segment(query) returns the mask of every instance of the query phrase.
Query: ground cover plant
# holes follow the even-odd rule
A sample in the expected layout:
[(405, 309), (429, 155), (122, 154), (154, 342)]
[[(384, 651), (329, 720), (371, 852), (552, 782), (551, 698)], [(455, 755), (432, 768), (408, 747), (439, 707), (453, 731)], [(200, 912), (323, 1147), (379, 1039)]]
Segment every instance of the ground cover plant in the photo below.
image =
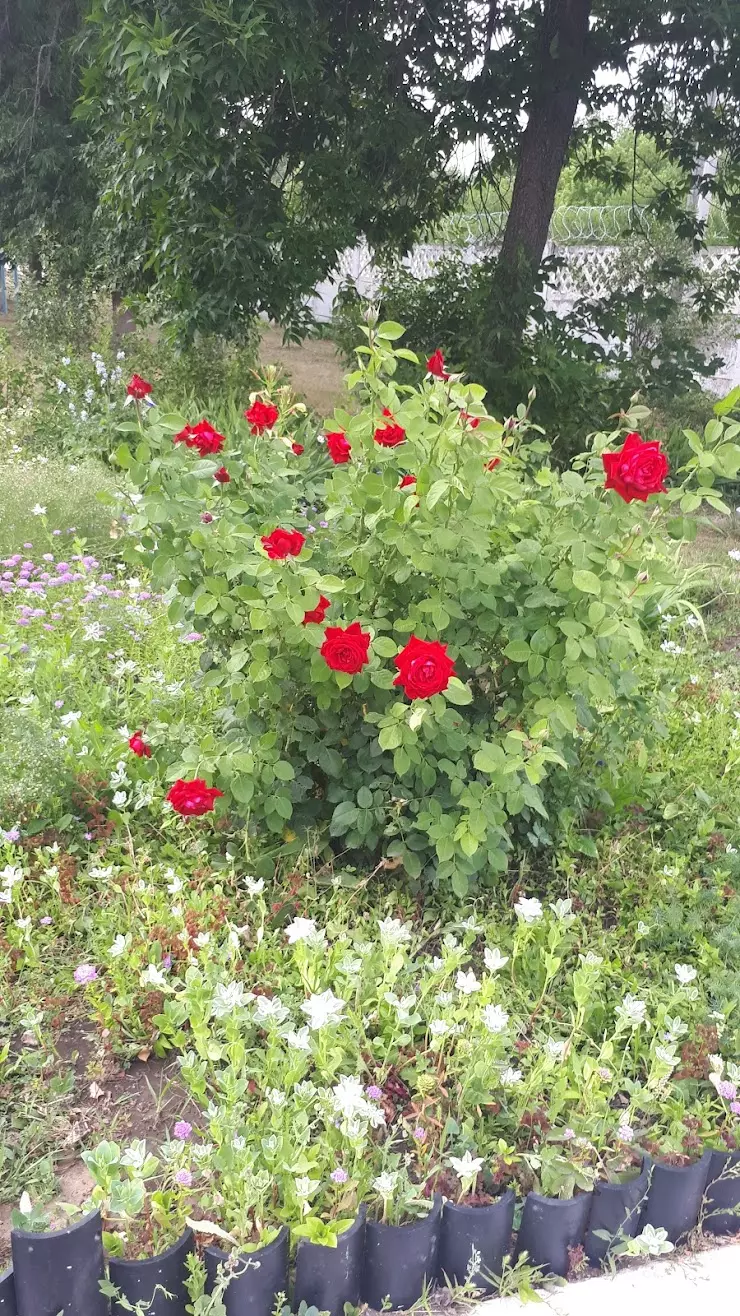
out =
[[(44, 511), (0, 568), (0, 674), (4, 699), (0, 759), (0, 958), (8, 991), (2, 1005), (7, 1200), (27, 1223), (59, 1218), (53, 1171), (62, 1151), (84, 1151), (89, 1199), (102, 1205), (110, 1253), (144, 1257), (176, 1240), (187, 1218), (222, 1245), (248, 1252), (288, 1224), (292, 1238), (334, 1243), (364, 1200), (374, 1218), (397, 1222), (425, 1214), (436, 1189), (454, 1201), (490, 1201), (506, 1186), (567, 1198), (603, 1178), (633, 1173), (643, 1151), (682, 1165), (710, 1147), (738, 1148), (740, 1069), (737, 970), (740, 954), (739, 687), (736, 660), (738, 540), (715, 519), (713, 472), (734, 463), (732, 421), (692, 436), (693, 470), (667, 473), (659, 449), (624, 439), (645, 418), (635, 412), (566, 478), (549, 471), (543, 437), (520, 415), (495, 421), (467, 382), (446, 379), (438, 356), (419, 389), (393, 392), (394, 327), (371, 343), (357, 413), (295, 439), (276, 392), (263, 388), (225, 435), (196, 415), (162, 411), (145, 379), (134, 382), (118, 438), (121, 487), (101, 504), (114, 532), (105, 558)], [(441, 853), (398, 842), (414, 749), (435, 759), (435, 783), (414, 785), (427, 802), (445, 781), (440, 817), (471, 806), (466, 796), (500, 793), (502, 818), (475, 851), (454, 850), (463, 885)], [(156, 1136), (131, 1129), (114, 1100), (133, 1073), (169, 1075)], [(534, 636), (559, 616), (583, 628), (539, 652)], [(456, 573), (492, 568), (484, 601), (471, 604)], [(333, 823), (342, 794), (378, 834)], [(66, 1038), (73, 1026), (86, 1034), (87, 1065), (72, 1067)], [(529, 784), (555, 821), (511, 807)], [(571, 699), (576, 730), (533, 701)], [(472, 617), (490, 616), (486, 669)], [(434, 648), (431, 669), (407, 652), (411, 637)], [(358, 676), (327, 663), (340, 640), (346, 667), (367, 656)], [(557, 600), (526, 608), (534, 576)], [(451, 768), (486, 749), (465, 780)], [(553, 744), (569, 771), (536, 757)], [(383, 730), (402, 732), (398, 745), (380, 746)], [(500, 785), (501, 757), (515, 787)]]

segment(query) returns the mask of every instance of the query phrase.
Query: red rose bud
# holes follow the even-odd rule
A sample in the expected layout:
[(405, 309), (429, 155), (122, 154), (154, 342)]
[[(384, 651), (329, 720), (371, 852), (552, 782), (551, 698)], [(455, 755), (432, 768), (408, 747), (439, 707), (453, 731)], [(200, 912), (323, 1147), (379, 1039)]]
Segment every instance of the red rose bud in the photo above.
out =
[(416, 476), (412, 474), (405, 474), (399, 483), (399, 488), (402, 489), (415, 485), (417, 480)]
[(404, 442), (406, 438), (406, 433), (403, 427), (395, 423), (376, 428), (373, 437), (375, 442), (381, 446), (390, 448), (398, 446)]
[(485, 469), (488, 471), (493, 471), (500, 464), (501, 458), (499, 457), (495, 457), (487, 462), (485, 465)]
[(371, 637), (369, 633), (363, 632), (358, 622), (354, 622), (345, 628), (339, 627), (327, 627), (320, 652), (329, 667), (333, 670), (353, 674), (359, 673), (368, 661), (368, 651)]
[(138, 730), (129, 738), (128, 745), (132, 752), (138, 757), (151, 757), (151, 747), (144, 742), (142, 731)]
[(152, 392), (153, 385), (134, 372), (129, 382), (127, 388), (127, 394), (137, 401), (141, 401)]
[(296, 442), (292, 442), (291, 447), (294, 454), (299, 456), (303, 454), (304, 450), (304, 445), (300, 443)]
[(311, 623), (316, 624), (322, 624), (325, 618), (326, 613), (331, 605), (331, 601), (321, 594), (318, 605), (313, 609), (305, 611), (302, 624), (306, 625)]
[(231, 480), (229, 473), (223, 464), (213, 475), (213, 479), (219, 483), (224, 484), (229, 483)]
[(206, 524), (211, 524), (214, 519), (213, 515), (209, 512), (206, 511), (201, 514), (200, 519), (201, 523)]
[(385, 407), (382, 410), (382, 415), (387, 418), (393, 419), (393, 414), (389, 408)]
[(208, 787), (203, 779), (196, 778), (190, 781), (179, 779), (172, 786), (166, 797), (174, 810), (184, 816), (200, 816), (212, 811), (214, 807), (215, 799), (223, 796), (223, 792), (215, 788)]
[(605, 490), (613, 489), (626, 502), (637, 500), (645, 502), (651, 494), (666, 492), (664, 480), (669, 471), (669, 462), (658, 440), (644, 441), (638, 433), (632, 432), (626, 436), (622, 449), (615, 453), (603, 453), (602, 458), (606, 475)]
[(299, 531), (276, 528), (270, 535), (262, 537), (261, 542), (266, 551), (268, 557), (272, 560), (281, 560), (291, 556), (298, 556), (305, 542), (305, 537)]
[(441, 349), (436, 349), (427, 361), (427, 371), (433, 376), (443, 380), (449, 379), (449, 375), (444, 368), (444, 358)]
[(460, 419), (472, 429), (477, 429), (482, 418), (472, 415), (466, 411), (460, 411)]
[(251, 432), (256, 435), (272, 428), (275, 424), (279, 416), (279, 409), (271, 402), (266, 403), (260, 399), (256, 399), (244, 414), (250, 425)]
[(443, 692), (447, 688), (451, 676), (455, 675), (454, 662), (447, 654), (447, 645), (436, 641), (428, 641), (412, 636), (404, 648), (393, 660), (400, 674), (393, 681), (394, 686), (402, 686), (409, 699), (428, 698), (435, 694)]
[(345, 464), (351, 460), (351, 446), (343, 431), (331, 432), (326, 434), (327, 449), (332, 460), (336, 464)]

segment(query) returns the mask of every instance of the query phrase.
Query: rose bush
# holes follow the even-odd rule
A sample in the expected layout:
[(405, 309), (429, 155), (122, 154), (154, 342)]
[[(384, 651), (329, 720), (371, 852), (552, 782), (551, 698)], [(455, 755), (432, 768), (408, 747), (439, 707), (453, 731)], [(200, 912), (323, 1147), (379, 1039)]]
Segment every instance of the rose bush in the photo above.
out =
[[(595, 434), (588, 451), (563, 473), (549, 466), (547, 444), (523, 408), (503, 422), (486, 414), (483, 389), (454, 375), (427, 373), (411, 351), (396, 347), (400, 325), (369, 325), (350, 384), (360, 404), (355, 414), (338, 411), (328, 425), (330, 460), (322, 436), (297, 460), (267, 401), (229, 434), (219, 458), (203, 459), (177, 441), (184, 419), (150, 410), (136, 420), (137, 446), (121, 445), (117, 458), (144, 496), (130, 525), (140, 537), (130, 559), (149, 557), (157, 586), (169, 591), (171, 618), (208, 633), (200, 680), (221, 693), (222, 709), (214, 730), (169, 763), (166, 744), (154, 750), (168, 778), (197, 776), (215, 782), (254, 835), (263, 829), (297, 845), (310, 828), (337, 847), (402, 864), (409, 876), (450, 880), (460, 894), (471, 879), (505, 870), (517, 828), (535, 841), (553, 834), (547, 811), (565, 788), (581, 802), (617, 773), (619, 755), (649, 731), (658, 711), (642, 694), (641, 669), (660, 615), (685, 589), (676, 544), (696, 532), (691, 513), (704, 504), (722, 510), (713, 480), (740, 468), (739, 424), (718, 419), (690, 438), (693, 455), (665, 494), (666, 461), (656, 444), (644, 444), (634, 432), (647, 411), (634, 405), (612, 434)], [(419, 364), (419, 386), (395, 385), (399, 360)], [(311, 508), (302, 499), (308, 469), (322, 494)], [(223, 460), (230, 483), (213, 480)]]

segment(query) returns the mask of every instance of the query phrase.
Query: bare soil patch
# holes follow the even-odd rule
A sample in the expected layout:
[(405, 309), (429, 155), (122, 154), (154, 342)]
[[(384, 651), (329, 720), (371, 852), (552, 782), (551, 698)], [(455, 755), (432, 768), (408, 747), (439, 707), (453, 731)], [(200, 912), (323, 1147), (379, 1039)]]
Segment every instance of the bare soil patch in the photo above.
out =
[(329, 416), (337, 405), (346, 405), (346, 392), (344, 386), (344, 368), (333, 343), (320, 339), (308, 339), (299, 345), (283, 345), (282, 332), (278, 327), (268, 326), (263, 333), (260, 355), (262, 365), (277, 364), (289, 375), (294, 389), (307, 404), (323, 416)]

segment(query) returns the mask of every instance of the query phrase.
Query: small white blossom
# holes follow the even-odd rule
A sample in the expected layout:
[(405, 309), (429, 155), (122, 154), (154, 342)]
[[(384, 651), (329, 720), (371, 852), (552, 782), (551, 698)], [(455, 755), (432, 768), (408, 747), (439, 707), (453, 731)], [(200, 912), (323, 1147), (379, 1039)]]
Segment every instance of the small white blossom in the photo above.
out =
[(271, 1023), (275, 1025), (281, 1025), (287, 1018), (290, 1012), (278, 996), (271, 998), (263, 996), (257, 996), (254, 1003), (254, 1010), (256, 1022), (261, 1025)]
[(450, 1030), (450, 1025), (442, 1019), (431, 1020), (429, 1026), (429, 1031), (432, 1037), (444, 1037)]
[(539, 899), (535, 898), (528, 898), (521, 896), (516, 903), (514, 907), (515, 912), (522, 922), (529, 924), (539, 921), (543, 913), (543, 908)]
[(387, 918), (378, 922), (381, 943), (385, 949), (393, 949), (412, 940), (411, 930), (397, 918)]
[(249, 895), (256, 896), (263, 892), (265, 884), (264, 879), (258, 879), (248, 876), (243, 879)]
[(672, 1048), (664, 1046), (658, 1045), (655, 1049), (656, 1058), (669, 1067), (673, 1068), (678, 1064), (679, 1058), (675, 1053)]
[(182, 889), (183, 885), (182, 879), (173, 872), (173, 870), (168, 870), (168, 873), (172, 874), (171, 880), (167, 884), (167, 891), (171, 894), (177, 894)]
[(481, 1017), (485, 1026), (489, 1032), (496, 1034), (505, 1030), (509, 1020), (509, 1015), (499, 1004), (494, 1005), (490, 1004), (482, 1009)]
[(669, 639), (662, 641), (660, 647), (662, 651), (673, 656), (680, 656), (684, 651), (683, 647), (678, 645), (675, 641)]
[(108, 951), (109, 955), (114, 958), (122, 955), (127, 950), (127, 937), (119, 933), (115, 938)]
[(9, 864), (4, 867), (0, 872), (0, 878), (4, 887), (9, 890), (17, 883), (23, 880), (23, 871), (20, 867)]
[(676, 963), (674, 967), (675, 974), (680, 984), (686, 986), (697, 978), (697, 970), (692, 966)]
[(459, 969), (456, 979), (456, 988), (462, 994), (468, 996), (477, 993), (480, 989), (480, 984), (472, 970), (466, 973)]
[(386, 1172), (380, 1175), (374, 1180), (372, 1185), (375, 1190), (383, 1200), (388, 1200), (392, 1197), (395, 1190), (398, 1177), (398, 1173)]
[(208, 932), (202, 932), (197, 934), (194, 940), (197, 947), (201, 949), (209, 945), (211, 938), (211, 934)]
[(326, 942), (326, 931), (317, 928), (314, 920), (298, 917), (284, 929), (289, 944), (293, 945), (304, 941), (313, 946), (319, 946)]
[(126, 765), (121, 759), (117, 764), (115, 769), (111, 773), (109, 780), (109, 785), (111, 789), (121, 786), (130, 785), (130, 780), (126, 771)]
[(300, 1027), (297, 1031), (291, 1030), (285, 1034), (285, 1040), (289, 1048), (295, 1050), (302, 1052), (310, 1052), (310, 1035), (308, 1025)]
[(545, 1044), (544, 1048), (548, 1056), (554, 1059), (562, 1059), (564, 1055), (567, 1044), (565, 1040), (548, 1039)]
[(86, 625), (83, 635), (83, 640), (87, 642), (99, 642), (103, 637), (105, 633), (105, 628), (97, 621)]
[(81, 717), (81, 711), (71, 711), (60, 716), (60, 723), (64, 728), (69, 728), (77, 724)]
[(417, 1004), (416, 996), (412, 994), (401, 998), (397, 997), (395, 993), (391, 992), (387, 992), (384, 996), (384, 1001), (394, 1009), (399, 1023), (405, 1023), (410, 1019), (411, 1015)]
[(142, 986), (150, 986), (158, 989), (162, 989), (168, 985), (164, 973), (155, 965), (150, 963), (140, 976), (140, 982)]
[(585, 955), (581, 955), (581, 960), (584, 966), (596, 968), (600, 966), (603, 962), (603, 957), (592, 951), (588, 951)]
[(740, 549), (732, 549), (728, 551), (728, 556), (731, 560), (735, 561), (740, 562)]
[(626, 1122), (622, 1122), (617, 1131), (617, 1136), (620, 1141), (625, 1142), (631, 1142), (634, 1138), (634, 1131), (630, 1124)]
[(499, 949), (495, 947), (493, 948), (486, 948), (484, 951), (484, 960), (485, 966), (490, 973), (495, 973), (503, 969), (509, 961), (509, 957), (503, 955)]
[(128, 801), (128, 797), (126, 791), (116, 791), (112, 797), (112, 803), (115, 808), (121, 809), (125, 807)]
[(634, 1028), (649, 1022), (647, 1016), (645, 1002), (628, 993), (624, 998), (616, 1013), (619, 1022)]
[(501, 1075), (501, 1082), (503, 1086), (508, 1087), (516, 1086), (522, 1082), (522, 1075), (521, 1071), (511, 1067), (507, 1067)]
[(32, 509), (32, 514), (35, 516), (42, 516), (46, 515), (46, 507), (41, 505), (37, 503)]
[(564, 920), (572, 914), (572, 898), (559, 899), (549, 905), (550, 908), (553, 912), (558, 920)]
[(285, 1105), (287, 1099), (285, 1094), (281, 1089), (268, 1087), (265, 1091), (265, 1096), (269, 1104), (275, 1108), (280, 1108)]
[(234, 981), (227, 983), (218, 983), (215, 988), (211, 1006), (213, 1018), (223, 1018), (231, 1014), (236, 1010), (244, 1007), (255, 999), (253, 994), (245, 991), (243, 984), (239, 982)]
[(449, 1160), (449, 1164), (461, 1180), (474, 1180), (483, 1168), (484, 1162), (483, 1158), (473, 1157), (469, 1151), (466, 1151), (462, 1158), (451, 1156)]
[(342, 1008), (346, 1002), (335, 996), (330, 988), (322, 993), (311, 995), (300, 1008), (306, 1016), (311, 1030), (318, 1030), (329, 1024), (335, 1024), (345, 1017)]

